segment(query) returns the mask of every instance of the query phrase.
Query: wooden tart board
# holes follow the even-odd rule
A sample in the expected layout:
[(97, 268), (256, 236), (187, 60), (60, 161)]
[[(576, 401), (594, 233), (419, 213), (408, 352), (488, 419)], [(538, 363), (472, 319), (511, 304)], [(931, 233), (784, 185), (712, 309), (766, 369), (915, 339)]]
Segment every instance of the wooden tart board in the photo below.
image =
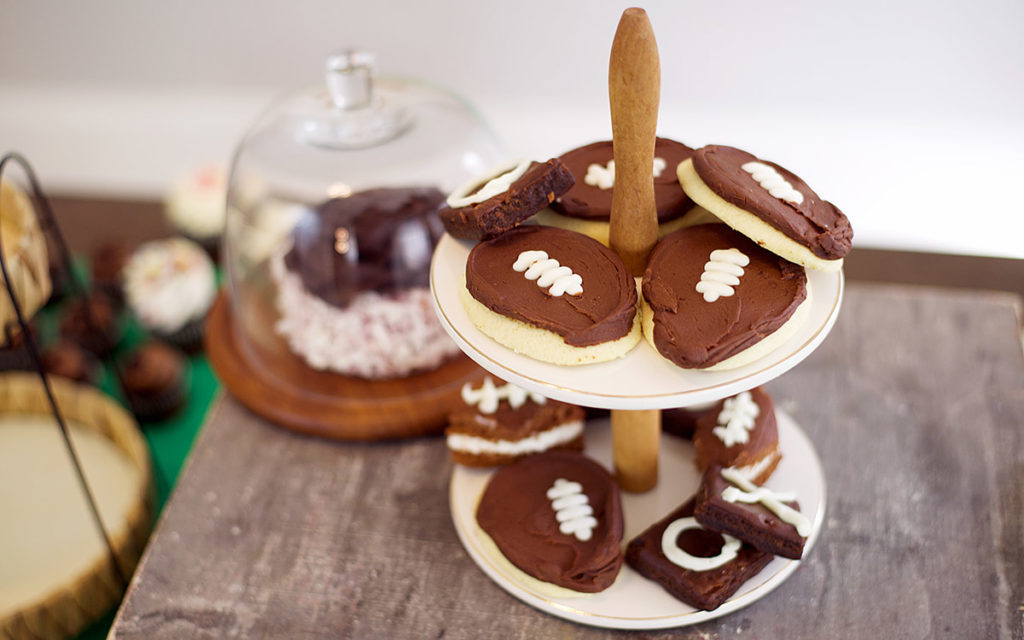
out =
[[(207, 319), (206, 332), (206, 351), (212, 366), (227, 389), (253, 412), (283, 427), (303, 433), (335, 439), (372, 441), (421, 436), (441, 432), (447, 423), (447, 415), (461, 400), (460, 394), (463, 384), (480, 380), (486, 373), (462, 353), (433, 371), (390, 380), (369, 380), (312, 369), (289, 349), (285, 341), (269, 331), (259, 341), (242, 342), (226, 291), (221, 291)], [(250, 302), (244, 313), (256, 314), (263, 326), (272, 327), (274, 310), (259, 307), (259, 302)]]
[[(19, 372), (0, 375), (0, 521), (0, 637), (35, 640), (66, 638), (74, 635), (114, 607), (122, 598), (124, 586), (110, 564), (110, 554), (96, 526), (37, 374)], [(118, 559), (121, 572), (129, 577), (142, 552), (151, 527), (154, 501), (149, 451), (133, 417), (99, 390), (52, 377), (51, 385)]]

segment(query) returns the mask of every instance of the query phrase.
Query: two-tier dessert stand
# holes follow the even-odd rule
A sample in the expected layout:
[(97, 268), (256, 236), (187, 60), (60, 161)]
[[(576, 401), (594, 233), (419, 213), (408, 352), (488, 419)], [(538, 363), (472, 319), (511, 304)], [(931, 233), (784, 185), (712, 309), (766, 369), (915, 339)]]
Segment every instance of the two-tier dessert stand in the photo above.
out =
[[(825, 338), (838, 316), (844, 288), (843, 273), (808, 272), (810, 319), (779, 348), (757, 361), (727, 372), (686, 371), (662, 359), (645, 341), (619, 360), (576, 367), (553, 365), (519, 355), (477, 330), (459, 301), (459, 290), (471, 244), (445, 236), (435, 249), (430, 280), (434, 303), (443, 326), (463, 351), (486, 370), (503, 379), (556, 400), (583, 406), (612, 409), (612, 428), (602, 419), (587, 425), (586, 453), (615, 471), (622, 487), (626, 542), (692, 496), (700, 483), (691, 443), (671, 436), (660, 441), (658, 410), (704, 405), (747, 390), (780, 376), (810, 354)], [(777, 558), (715, 611), (699, 611), (673, 598), (658, 585), (624, 565), (615, 583), (603, 592), (579, 598), (555, 598), (517, 580), (510, 569), (485, 551), (475, 523), (475, 508), (492, 472), (455, 466), (450, 483), (450, 505), (455, 528), (469, 555), (496, 584), (526, 603), (551, 614), (588, 625), (627, 629), (656, 629), (693, 624), (732, 612), (756, 601), (778, 586), (798, 567), (801, 561)], [(637, 276), (655, 239), (652, 193), (644, 193), (650, 184), (660, 76), (656, 46), (645, 12), (631, 8), (623, 14), (612, 49), (609, 79), (617, 177), (612, 216), (612, 246)], [(791, 417), (777, 409), (779, 446), (784, 456), (766, 486), (797, 493), (801, 508), (814, 524), (803, 553), (810, 553), (821, 528), (825, 513), (826, 491), (822, 465), (811, 442)]]

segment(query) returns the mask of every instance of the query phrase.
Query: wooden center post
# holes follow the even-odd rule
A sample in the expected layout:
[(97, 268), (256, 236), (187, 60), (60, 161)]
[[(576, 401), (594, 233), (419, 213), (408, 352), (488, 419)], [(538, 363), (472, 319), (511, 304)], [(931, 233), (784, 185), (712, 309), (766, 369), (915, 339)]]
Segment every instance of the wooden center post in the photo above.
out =
[[(653, 181), (653, 164), (660, 90), (660, 64), (656, 41), (646, 11), (629, 7), (622, 15), (612, 45), (609, 68), (609, 89), (615, 174), (610, 223), (610, 244), (636, 278), (642, 275), (650, 252), (657, 240), (658, 230)], [(614, 463), (617, 482), (624, 491), (644, 492), (656, 487), (658, 476), (658, 454), (660, 442), (660, 410), (613, 410), (611, 414)]]

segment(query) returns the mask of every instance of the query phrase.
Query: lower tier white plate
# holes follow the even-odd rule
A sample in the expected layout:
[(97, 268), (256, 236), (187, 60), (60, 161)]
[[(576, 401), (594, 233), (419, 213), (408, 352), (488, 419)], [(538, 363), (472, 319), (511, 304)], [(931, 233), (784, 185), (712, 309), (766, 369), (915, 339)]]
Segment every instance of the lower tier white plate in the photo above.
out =
[[(450, 504), (454, 525), (462, 543), (473, 560), (498, 585), (523, 602), (552, 615), (591, 626), (624, 629), (657, 629), (691, 625), (736, 611), (765, 596), (794, 572), (801, 562), (777, 557), (716, 610), (709, 612), (695, 609), (672, 597), (658, 584), (643, 577), (625, 564), (613, 585), (601, 593), (580, 598), (556, 599), (540, 594), (516, 580), (484, 553), (476, 532), (475, 515), (476, 506), (493, 470), (467, 469), (456, 464), (450, 483)], [(643, 494), (622, 493), (626, 543), (693, 495), (698, 488), (699, 475), (694, 462), (694, 449), (689, 441), (663, 433), (659, 457), (659, 483), (655, 489)], [(783, 458), (766, 486), (777, 490), (796, 492), (802, 511), (812, 519), (813, 529), (805, 545), (804, 558), (811, 552), (823, 523), (826, 501), (825, 480), (821, 463), (811, 442), (795, 422), (784, 412), (777, 410), (778, 432)], [(607, 420), (588, 421), (586, 433), (586, 453), (610, 470), (612, 466), (611, 431)]]

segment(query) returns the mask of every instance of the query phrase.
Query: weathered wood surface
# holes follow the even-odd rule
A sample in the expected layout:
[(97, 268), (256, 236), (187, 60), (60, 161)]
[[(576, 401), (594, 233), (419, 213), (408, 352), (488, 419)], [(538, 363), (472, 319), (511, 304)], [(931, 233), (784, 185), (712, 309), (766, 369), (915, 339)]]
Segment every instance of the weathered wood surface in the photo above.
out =
[[(638, 637), (751, 638), (1024, 638), (1024, 367), (1017, 319), (1011, 296), (904, 287), (852, 285), (834, 332), (808, 360), (768, 386), (780, 405), (792, 414), (815, 443), (827, 472), (828, 508), (821, 538), (803, 565), (773, 593), (737, 613), (690, 628), (633, 634)], [(138, 572), (111, 634), (118, 639), (193, 638), (602, 638), (629, 634), (583, 627), (540, 613), (504, 593), (473, 564), (458, 542), (449, 517), (447, 491), (450, 464), (440, 438), (383, 444), (342, 444), (305, 437), (273, 427), (225, 397), (213, 412)]]

